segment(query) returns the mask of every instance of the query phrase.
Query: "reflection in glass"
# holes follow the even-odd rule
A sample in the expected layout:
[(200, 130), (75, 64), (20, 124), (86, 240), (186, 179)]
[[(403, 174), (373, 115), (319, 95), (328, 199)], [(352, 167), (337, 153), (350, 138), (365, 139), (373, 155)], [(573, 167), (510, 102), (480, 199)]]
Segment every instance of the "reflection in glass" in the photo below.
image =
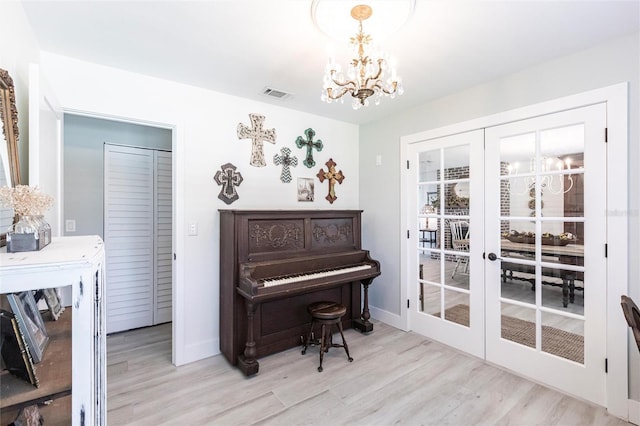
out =
[[(444, 150), (444, 168), (446, 173), (445, 180), (464, 178), (469, 178), (468, 170), (470, 155), (470, 146), (467, 144), (458, 146), (446, 148)], [(465, 172), (466, 170), (466, 176), (464, 176)], [(462, 173), (463, 175), (458, 175)]]
[(421, 298), (420, 302), (421, 306), (420, 307), (422, 312), (433, 315), (440, 316), (441, 306), (441, 286), (431, 285), (427, 283), (420, 283), (420, 294)]
[[(470, 177), (470, 146), (467, 144), (421, 152), (418, 155), (417, 218), (419, 263), (419, 287), (420, 311), (451, 321), (468, 326), (469, 286), (469, 215), (470, 195), (469, 191)], [(466, 320), (452, 320), (442, 312), (444, 300), (444, 309), (466, 309)]]
[(521, 306), (505, 303), (501, 303), (501, 338), (512, 341), (535, 349), (536, 343), (535, 309), (529, 309)]
[(468, 255), (470, 248), (470, 228), (468, 220), (457, 220), (452, 219), (448, 220), (451, 239), (451, 246), (454, 251), (465, 253), (452, 256), (452, 260), (456, 263), (451, 274), (451, 278), (455, 278), (457, 274), (463, 274), (468, 276), (469, 272), (469, 255)]
[(535, 266), (533, 262), (525, 263), (519, 263), (512, 261), (501, 261), (502, 273), (501, 278), (501, 298), (506, 299), (513, 300), (528, 304), (535, 305), (535, 285), (536, 281), (535, 270)]
[(420, 265), (419, 266), (419, 278), (422, 280), (428, 281), (432, 283), (441, 283), (442, 281), (440, 277), (441, 273), (440, 266), (440, 257), (438, 252), (425, 251), (421, 252), (419, 258)]
[(584, 320), (572, 318), (547, 312), (542, 312), (541, 343), (541, 350), (548, 353), (582, 364), (584, 363)]
[[(468, 262), (468, 258), (465, 258), (465, 263), (464, 267), (465, 273), (460, 273), (460, 272), (453, 274), (451, 273), (445, 274), (444, 278), (445, 280), (445, 285), (462, 289), (469, 290), (469, 284), (470, 270)], [(455, 268), (457, 265), (453, 267)]]
[(468, 327), (470, 326), (469, 313), (470, 302), (468, 293), (459, 292), (445, 289), (445, 320), (449, 321)]
[(433, 181), (437, 181), (438, 179), (440, 167), (440, 148), (435, 150), (425, 151), (419, 153), (418, 156), (419, 165), (418, 168), (418, 180), (421, 182)]
[(582, 315), (584, 314), (584, 272), (580, 272), (571, 270), (547, 267), (542, 267), (542, 305), (547, 308), (551, 308)]

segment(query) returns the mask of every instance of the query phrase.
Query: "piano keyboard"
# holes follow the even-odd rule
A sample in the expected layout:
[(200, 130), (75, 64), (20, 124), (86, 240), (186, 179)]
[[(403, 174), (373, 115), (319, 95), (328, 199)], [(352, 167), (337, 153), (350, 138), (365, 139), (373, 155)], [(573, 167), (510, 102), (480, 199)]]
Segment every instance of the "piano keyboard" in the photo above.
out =
[(336, 269), (297, 275), (279, 278), (267, 279), (263, 280), (262, 283), (264, 287), (269, 287), (286, 284), (320, 278), (348, 273), (363, 270), (371, 269), (373, 265), (367, 264), (360, 265)]

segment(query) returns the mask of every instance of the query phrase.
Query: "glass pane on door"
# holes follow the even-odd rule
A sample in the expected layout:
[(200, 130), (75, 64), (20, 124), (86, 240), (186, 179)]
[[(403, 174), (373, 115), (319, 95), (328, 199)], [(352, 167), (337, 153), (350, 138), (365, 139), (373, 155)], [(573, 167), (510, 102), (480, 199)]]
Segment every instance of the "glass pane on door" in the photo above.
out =
[[(505, 137), (500, 140), (500, 174), (501, 292), (501, 316), (502, 338), (576, 362), (584, 362), (583, 330), (584, 326), (584, 190), (583, 186), (584, 126), (580, 124), (554, 128)], [(570, 342), (571, 350), (560, 349), (563, 343)], [(514, 334), (514, 326), (521, 331)]]
[(424, 151), (419, 154), (418, 183), (417, 191), (418, 199), (418, 240), (420, 311), (466, 326), (469, 326), (469, 281), (470, 231), (469, 208), (470, 204), (469, 181), (469, 168), (470, 150), (467, 144)]

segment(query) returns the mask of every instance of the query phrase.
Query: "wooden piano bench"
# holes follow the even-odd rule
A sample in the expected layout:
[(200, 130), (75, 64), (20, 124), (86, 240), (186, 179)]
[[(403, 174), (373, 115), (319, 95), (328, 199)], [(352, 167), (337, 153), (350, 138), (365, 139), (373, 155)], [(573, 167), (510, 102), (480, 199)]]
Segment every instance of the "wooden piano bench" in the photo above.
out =
[[(349, 354), (348, 346), (345, 339), (341, 320), (347, 311), (345, 306), (334, 302), (326, 301), (311, 303), (306, 309), (312, 317), (312, 321), (309, 333), (304, 342), (302, 353), (304, 355), (309, 345), (320, 345), (319, 357), (320, 361), (318, 372), (324, 371), (322, 366), (324, 353), (328, 351), (330, 347), (340, 347), (344, 348), (349, 362), (354, 360)], [(333, 343), (332, 338), (332, 328), (333, 324), (337, 324), (342, 340), (342, 345)], [(317, 324), (321, 326), (320, 339), (314, 339), (313, 335), (314, 328)]]

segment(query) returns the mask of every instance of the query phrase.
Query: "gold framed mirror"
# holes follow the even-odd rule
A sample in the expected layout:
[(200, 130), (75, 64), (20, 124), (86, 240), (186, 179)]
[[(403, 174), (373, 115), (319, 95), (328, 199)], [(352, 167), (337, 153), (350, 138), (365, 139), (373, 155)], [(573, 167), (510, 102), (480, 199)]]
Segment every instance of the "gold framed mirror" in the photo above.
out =
[[(4, 69), (0, 69), (0, 124), (2, 127), (0, 142), (0, 187), (5, 186), (15, 186), (20, 184), (19, 162), (18, 151), (18, 114), (15, 99), (15, 91), (13, 81), (8, 72)], [(13, 222), (13, 216), (10, 208), (0, 208), (0, 246), (4, 246), (6, 242), (6, 233), (7, 229)]]

